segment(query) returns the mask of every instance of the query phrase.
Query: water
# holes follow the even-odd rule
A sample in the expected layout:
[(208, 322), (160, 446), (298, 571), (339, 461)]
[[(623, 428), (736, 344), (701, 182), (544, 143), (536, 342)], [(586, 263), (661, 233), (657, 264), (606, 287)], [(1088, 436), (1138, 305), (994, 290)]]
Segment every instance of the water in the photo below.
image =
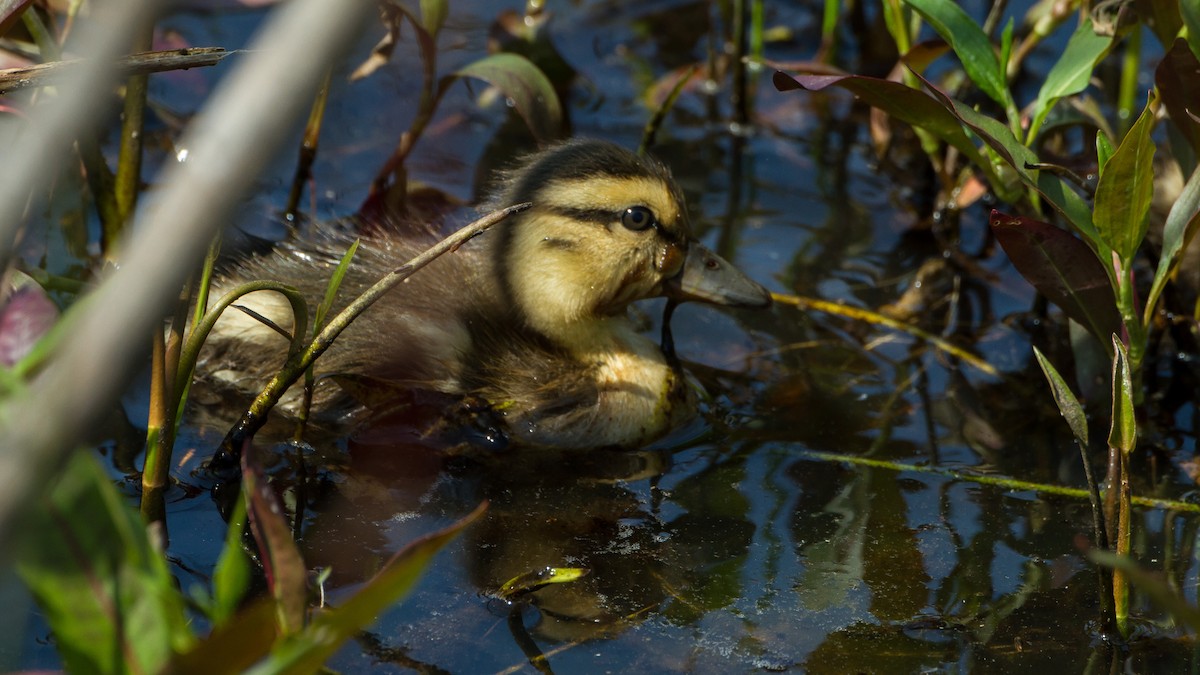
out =
[[(922, 283), (935, 289), (915, 317), (929, 331), (954, 337), (1000, 370), (998, 378), (974, 370), (905, 335), (779, 305), (760, 314), (684, 305), (672, 323), (679, 353), (715, 397), (704, 420), (643, 451), (622, 453), (520, 453), (465, 459), (399, 440), (386, 429), (360, 429), (312, 439), (313, 450), (274, 445), (276, 485), (306, 503), (301, 544), (308, 566), (333, 569), (325, 590), (336, 605), (406, 542), (446, 525), (487, 499), (489, 513), (440, 554), (413, 594), (335, 657), (330, 667), (343, 672), (528, 672), (538, 652), (556, 672), (1035, 672), (1105, 668), (1113, 657), (1133, 671), (1179, 671), (1191, 662), (1191, 645), (1147, 597), (1134, 593), (1140, 637), (1123, 651), (1109, 651), (1098, 633), (1097, 577), (1085, 554), (1092, 531), (1087, 501), (982, 485), (929, 471), (935, 467), (1073, 487), (1083, 485), (1078, 454), (1033, 362), (1029, 344), (1048, 340), (1031, 311), (1034, 295), (999, 252), (976, 257), (974, 275), (958, 267)], [(673, 168), (688, 196), (700, 238), (773, 290), (875, 308), (897, 301), (928, 261), (945, 260), (927, 218), (930, 184), (915, 156), (877, 160), (866, 132), (866, 115), (845, 96), (774, 92), (766, 69), (753, 77), (753, 123), (733, 134), (728, 79), (685, 93), (661, 129), (655, 153)], [(724, 22), (708, 2), (557, 3), (545, 32), (575, 74), (566, 103), (575, 133), (636, 146), (648, 113), (643, 96), (659, 77), (704, 57)], [(336, 79), (314, 175), (301, 209), (318, 220), (353, 212), (411, 116), (420, 80), (415, 49), (405, 40), (389, 66), (359, 84)], [(463, 84), (455, 84), (409, 163), (413, 178), (465, 201), (476, 197), (481, 178), (524, 140), (497, 105), (481, 109)], [(170, 558), (183, 587), (207, 582), (225, 533), (211, 478), (200, 469), (225, 430), (194, 411), (176, 446), (178, 486), (169, 495)], [(1142, 508), (1135, 513), (1138, 556), (1196, 602), (1195, 516)], [(1138, 456), (1136, 493), (1179, 498), (1192, 488), (1177, 465), (1194, 452), (1194, 404), (1185, 401), (1144, 440), (1153, 451)], [(443, 72), (479, 57), (499, 3), (456, 2), (439, 44)], [(237, 47), (263, 13), (175, 14), (161, 23), (189, 44)], [(767, 4), (766, 25), (792, 28), (792, 38), (768, 45), (768, 57), (782, 61), (810, 58), (819, 38), (817, 9), (798, 2)], [(247, 231), (276, 239), (294, 158), (283, 157), (263, 180), (240, 225)], [(492, 595), (506, 579), (547, 566), (589, 568), (584, 580), (539, 591), (534, 602), (508, 606)], [(152, 95), (184, 111), (197, 105), (224, 67), (156, 77)], [(987, 209), (977, 205), (960, 215), (960, 252), (984, 250)], [(36, 621), (27, 633), (24, 668), (55, 664), (45, 627)], [(909, 470), (854, 465), (821, 452), (909, 464)], [(339, 75), (349, 72), (377, 38), (365, 36)], [(143, 418), (136, 391), (126, 406), (135, 425)], [(846, 33), (842, 51), (854, 62), (856, 36)], [(655, 334), (659, 306), (643, 308)], [(126, 465), (110, 443), (115, 477)], [(293, 458), (306, 451), (305, 474)]]

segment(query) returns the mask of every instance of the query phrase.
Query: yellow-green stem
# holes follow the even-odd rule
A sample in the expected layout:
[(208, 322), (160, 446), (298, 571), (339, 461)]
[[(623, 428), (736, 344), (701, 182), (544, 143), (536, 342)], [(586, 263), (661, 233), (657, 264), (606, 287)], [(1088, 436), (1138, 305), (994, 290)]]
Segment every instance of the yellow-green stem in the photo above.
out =
[[(1131, 549), (1131, 519), (1132, 499), (1129, 475), (1128, 454), (1120, 452), (1120, 466), (1118, 527), (1116, 541), (1116, 554), (1128, 557)], [(1120, 569), (1115, 569), (1113, 577), (1114, 611), (1118, 630), (1122, 636), (1128, 637), (1129, 589), (1127, 574)]]
[(1122, 68), (1119, 86), (1117, 108), (1119, 125), (1118, 129), (1119, 137), (1123, 138), (1137, 116), (1136, 102), (1139, 85), (1138, 79), (1140, 65), (1142, 30), (1139, 26), (1129, 33), (1122, 63)]
[[(1139, 381), (1140, 367), (1144, 352), (1146, 337), (1146, 331), (1141, 322), (1141, 316), (1137, 310), (1131, 267), (1132, 261), (1122, 261), (1121, 266), (1122, 270), (1118, 278), (1118, 306), (1125, 328), (1128, 333), (1128, 349), (1131, 374)], [(1140, 399), (1139, 388), (1134, 388), (1135, 402)]]
[(167, 413), (167, 392), (165, 388), (165, 340), (162, 330), (157, 330), (152, 337), (152, 347), (150, 400), (147, 423), (146, 454), (142, 477), (143, 488), (141, 510), (144, 519), (148, 522), (156, 519), (157, 511), (154, 507), (157, 497), (166, 486), (165, 477), (168, 471), (169, 458), (163, 459), (161, 451), (161, 439), (169, 423)]
[(315, 97), (306, 126), (299, 153), (296, 171), (294, 176), (285, 211), (285, 215), (289, 222), (295, 221), (304, 187), (311, 176), (311, 168), (316, 156), (323, 119), (331, 83), (332, 72), (328, 71)]
[[(107, 255), (112, 255), (124, 225), (135, 210), (140, 186), (144, 124), (144, 115), (148, 84), (148, 74), (129, 76), (126, 85), (119, 155), (115, 177), (114, 191), (120, 220), (114, 223), (105, 223), (102, 246)], [(149, 50), (152, 46), (153, 24), (149, 23), (136, 37), (131, 51), (135, 53)]]

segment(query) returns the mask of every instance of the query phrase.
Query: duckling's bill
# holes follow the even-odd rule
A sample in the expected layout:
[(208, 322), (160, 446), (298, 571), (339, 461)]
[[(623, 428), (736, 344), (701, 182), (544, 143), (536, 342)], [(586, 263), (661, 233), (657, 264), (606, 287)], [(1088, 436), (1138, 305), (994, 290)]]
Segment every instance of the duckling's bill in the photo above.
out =
[(688, 251), (681, 272), (664, 282), (664, 295), (680, 301), (697, 301), (726, 306), (748, 308), (765, 308), (771, 304), (771, 297), (768, 290), (748, 277), (739, 269), (700, 243), (693, 241), (688, 244)]

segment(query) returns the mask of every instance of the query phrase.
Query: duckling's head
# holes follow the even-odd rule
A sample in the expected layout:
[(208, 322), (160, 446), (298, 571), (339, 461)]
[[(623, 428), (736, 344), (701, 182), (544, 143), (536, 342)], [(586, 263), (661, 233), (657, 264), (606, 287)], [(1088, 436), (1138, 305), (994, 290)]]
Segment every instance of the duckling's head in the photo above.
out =
[(665, 166), (608, 142), (575, 139), (535, 154), (510, 173), (498, 200), (507, 204), (531, 201), (533, 207), (500, 227), (496, 255), (497, 272), (503, 289), (531, 328), (553, 339), (570, 342), (595, 321), (624, 314), (629, 303), (658, 295), (742, 307), (764, 307), (770, 304), (770, 293), (693, 238), (682, 193)]

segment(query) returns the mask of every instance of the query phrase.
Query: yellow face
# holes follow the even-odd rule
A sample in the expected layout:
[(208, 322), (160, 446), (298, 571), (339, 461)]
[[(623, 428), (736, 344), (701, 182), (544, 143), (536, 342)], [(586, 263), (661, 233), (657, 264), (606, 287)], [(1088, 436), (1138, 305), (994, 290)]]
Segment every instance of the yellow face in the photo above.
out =
[(510, 293), (533, 327), (552, 337), (581, 321), (622, 314), (630, 302), (663, 294), (663, 282), (681, 272), (690, 238), (686, 211), (677, 189), (664, 172), (659, 175), (647, 172), (643, 175), (598, 174), (554, 177), (541, 184), (531, 198), (534, 206), (512, 225), (504, 272)]
[(607, 320), (623, 316), (628, 303), (665, 294), (679, 301), (694, 300), (737, 307), (765, 307), (771, 302), (769, 293), (730, 264), (692, 239), (681, 191), (663, 166), (610, 143), (584, 140), (567, 142), (539, 153), (507, 176), (506, 188), (498, 198), (502, 205), (531, 202), (532, 208), (497, 228), (494, 258), (496, 276), (508, 299), (530, 327), (568, 347), (586, 351), (589, 343), (598, 344), (618, 332), (632, 333), (632, 327)]

